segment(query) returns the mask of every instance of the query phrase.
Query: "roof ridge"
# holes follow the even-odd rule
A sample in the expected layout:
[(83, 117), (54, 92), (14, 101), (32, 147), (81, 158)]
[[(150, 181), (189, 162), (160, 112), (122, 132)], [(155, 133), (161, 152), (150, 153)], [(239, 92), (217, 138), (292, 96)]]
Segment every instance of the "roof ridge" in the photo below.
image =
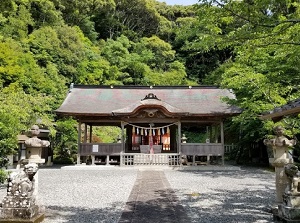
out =
[(219, 89), (219, 87), (217, 86), (209, 85), (205, 85), (189, 86), (185, 85), (171, 86), (157, 85), (153, 86), (127, 85), (86, 85), (81, 85), (71, 84), (71, 88), (88, 88), (95, 89), (93, 88), (110, 89), (108, 88), (115, 89), (113, 88), (120, 89), (194, 89), (192, 88), (199, 89)]

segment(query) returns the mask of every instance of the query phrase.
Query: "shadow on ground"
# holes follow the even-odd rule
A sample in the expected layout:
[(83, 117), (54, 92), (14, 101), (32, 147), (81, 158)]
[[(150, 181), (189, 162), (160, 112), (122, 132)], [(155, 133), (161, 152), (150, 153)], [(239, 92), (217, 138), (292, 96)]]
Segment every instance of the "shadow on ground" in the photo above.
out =
[[(46, 211), (46, 214), (45, 223), (49, 222), (53, 222), (57, 223), (61, 222), (68, 223), (103, 223), (107, 223), (118, 222), (120, 216), (122, 212), (122, 210), (113, 207), (109, 208), (99, 209), (86, 208), (82, 207), (51, 206), (47, 206), (45, 207)], [(120, 213), (116, 215), (116, 212)]]
[[(180, 205), (176, 204), (177, 201), (170, 197), (170, 191), (162, 190), (155, 191), (162, 198), (150, 200), (143, 202), (128, 202), (124, 210), (117, 208), (118, 204), (112, 205), (112, 208), (98, 209), (92, 209), (73, 207), (50, 206), (46, 207), (47, 211), (46, 220), (51, 220), (54, 222), (69, 222), (80, 223), (87, 222), (92, 223), (103, 222), (118, 222), (122, 223), (126, 222), (139, 223), (159, 223), (163, 222), (170, 223), (187, 223), (191, 222), (212, 223), (226, 222), (231, 223), (252, 223), (257, 222), (262, 223), (273, 222), (271, 212), (270, 214), (272, 192), (267, 188), (259, 190), (251, 190), (247, 189), (232, 191), (220, 189), (208, 194), (195, 193), (193, 194), (181, 194), (180, 197)], [(169, 202), (176, 205), (166, 205), (166, 199), (170, 199)], [(176, 194), (180, 194), (181, 191), (175, 191)], [(119, 221), (123, 210), (124, 211), (121, 220)]]

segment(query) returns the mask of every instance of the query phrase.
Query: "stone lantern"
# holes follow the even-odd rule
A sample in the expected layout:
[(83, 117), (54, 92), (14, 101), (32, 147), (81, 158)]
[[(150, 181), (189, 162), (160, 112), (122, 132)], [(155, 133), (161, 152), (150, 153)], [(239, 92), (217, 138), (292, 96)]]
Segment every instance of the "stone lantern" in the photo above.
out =
[(265, 139), (263, 143), (273, 150), (273, 158), (269, 159), (270, 164), (275, 167), (275, 171), (276, 177), (275, 181), (276, 187), (276, 200), (277, 204), (272, 210), (275, 217), (283, 219), (287, 222), (300, 222), (300, 191), (298, 186), (298, 182), (300, 186), (300, 184), (298, 168), (293, 164), (293, 160), (290, 156), (288, 152), (290, 148), (296, 144), (295, 140), (291, 140), (287, 139), (284, 135), (284, 128), (280, 126), (275, 126), (274, 131), (276, 137), (272, 139)]
[(187, 136), (186, 138), (185, 134), (183, 134), (181, 140), (182, 143), (187, 143)]
[(37, 137), (40, 132), (39, 128), (37, 125), (33, 125), (31, 128), (31, 130), (32, 138), (27, 139), (25, 142), (26, 149), (27, 153), (26, 161), (28, 161), (28, 163), (45, 163), (45, 159), (43, 159), (41, 158), (42, 148), (50, 146), (50, 142), (46, 140), (42, 140)]

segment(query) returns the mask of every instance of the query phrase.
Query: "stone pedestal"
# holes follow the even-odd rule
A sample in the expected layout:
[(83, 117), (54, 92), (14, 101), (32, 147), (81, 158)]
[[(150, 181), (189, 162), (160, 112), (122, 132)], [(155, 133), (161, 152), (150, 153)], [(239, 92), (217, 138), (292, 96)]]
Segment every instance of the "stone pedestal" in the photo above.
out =
[(282, 203), (283, 201), (283, 196), (286, 188), (288, 184), (288, 179), (286, 174), (285, 173), (284, 165), (290, 162), (289, 161), (288, 159), (281, 159), (279, 160), (275, 160), (278, 161), (271, 164), (275, 167), (275, 175), (276, 193), (276, 202), (278, 203)]
[(37, 164), (44, 164), (45, 163), (45, 159), (40, 159), (42, 158), (38, 159), (26, 159), (22, 160), (22, 164), (36, 163)]
[(277, 218), (285, 220), (287, 222), (296, 222), (300, 223), (300, 197), (298, 194), (297, 196), (284, 194), (283, 198), (284, 202), (283, 203), (278, 205), (278, 213)]
[(44, 213), (41, 213), (39, 214), (33, 218), (29, 219), (0, 219), (0, 223), (40, 223), (44, 221), (45, 215)]

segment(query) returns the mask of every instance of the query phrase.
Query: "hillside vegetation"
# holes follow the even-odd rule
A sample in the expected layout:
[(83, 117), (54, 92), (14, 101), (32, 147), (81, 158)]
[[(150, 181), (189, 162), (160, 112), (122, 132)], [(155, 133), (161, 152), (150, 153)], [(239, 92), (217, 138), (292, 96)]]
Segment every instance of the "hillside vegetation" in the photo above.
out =
[[(252, 142), (260, 140), (270, 133), (274, 124), (269, 121), (263, 122), (258, 119), (258, 115), (262, 112), (283, 104), (300, 96), (300, 55), (300, 2), (295, 0), (243, 0), (239, 1), (227, 0), (203, 0), (193, 6), (171, 6), (152, 0), (2, 0), (0, 6), (0, 139), (1, 156), (16, 148), (16, 135), (30, 127), (38, 119), (51, 130), (51, 135), (54, 139), (60, 131), (58, 147), (63, 147), (76, 139), (73, 120), (57, 120), (53, 111), (58, 108), (65, 96), (70, 84), (117, 85), (217, 85), (223, 88), (231, 88), (235, 93), (238, 100), (230, 102), (239, 106), (244, 110), (241, 115), (232, 119), (227, 127), (227, 131), (232, 131), (239, 143), (244, 146)], [(281, 123), (288, 129), (289, 136), (295, 136), (299, 131), (299, 119), (287, 118)]]

